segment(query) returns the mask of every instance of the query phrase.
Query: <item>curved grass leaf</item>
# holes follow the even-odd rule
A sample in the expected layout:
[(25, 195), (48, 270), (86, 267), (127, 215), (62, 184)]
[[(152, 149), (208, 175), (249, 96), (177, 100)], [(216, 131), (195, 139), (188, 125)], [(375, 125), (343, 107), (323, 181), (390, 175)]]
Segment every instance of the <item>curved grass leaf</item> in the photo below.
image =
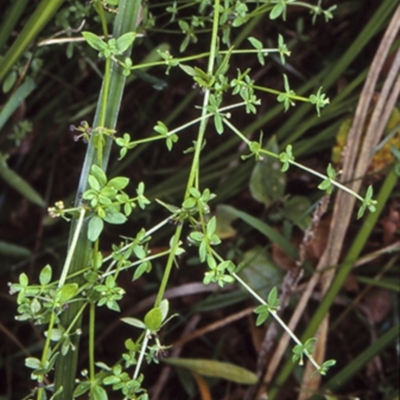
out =
[(19, 106), (29, 95), (36, 87), (35, 83), (32, 78), (27, 78), (21, 86), (15, 91), (1, 110), (0, 115), (0, 131), (4, 125), (12, 115)]
[(7, 166), (5, 160), (0, 160), (0, 177), (7, 183), (26, 198), (35, 204), (43, 207), (45, 205), (45, 201), (43, 199), (33, 187), (18, 174)]
[(258, 380), (256, 374), (242, 367), (233, 364), (217, 361), (205, 359), (194, 359), (172, 358), (163, 359), (164, 362), (171, 365), (188, 369), (201, 375), (215, 378), (219, 378), (234, 382), (241, 384), (254, 385)]
[(4, 57), (4, 58), (0, 60), (0, 82), (2, 81), (12, 67), (29, 45), (37, 36), (64, 1), (65, 0), (42, 0), (38, 6), (37, 6), (35, 11), (25, 25), (23, 30), (18, 34), (17, 38)]
[(0, 254), (3, 255), (11, 257), (22, 258), (26, 258), (30, 257), (31, 253), (31, 251), (25, 247), (21, 246), (15, 244), (0, 240)]
[(277, 231), (267, 224), (259, 219), (247, 213), (238, 210), (230, 206), (226, 206), (226, 210), (232, 215), (234, 215), (241, 219), (248, 224), (271, 240), (271, 242), (278, 244), (291, 258), (296, 259), (297, 257), (297, 251), (293, 245), (283, 236)]

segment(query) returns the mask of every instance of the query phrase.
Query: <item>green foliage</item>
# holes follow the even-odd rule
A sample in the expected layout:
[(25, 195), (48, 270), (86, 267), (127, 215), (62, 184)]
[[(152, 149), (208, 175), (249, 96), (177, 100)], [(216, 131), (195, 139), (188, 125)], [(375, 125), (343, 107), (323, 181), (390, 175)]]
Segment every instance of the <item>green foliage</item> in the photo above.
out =
[[(275, 135), (252, 140), (250, 134), (239, 129), (232, 114), (243, 110), (247, 117), (260, 118), (261, 92), (275, 95), (285, 112), (299, 102), (314, 105), (317, 116), (330, 101), (319, 86), (317, 92), (306, 97), (296, 94), (285, 73), (282, 77), (284, 91), (257, 86), (252, 69), (232, 71), (231, 66), (239, 56), (254, 57), (263, 67), (271, 54), (276, 54), (283, 66), (287, 67), (290, 46), (279, 33), (276, 47), (269, 48), (260, 40), (247, 34), (251, 48), (242, 48), (240, 43), (230, 45), (232, 30), (252, 22), (257, 15), (267, 14), (270, 20), (286, 19), (290, 5), (303, 6), (311, 12), (313, 21), (320, 14), (327, 20), (331, 18), (334, 7), (328, 9), (291, 0), (279, 0), (268, 3), (218, 2), (198, 1), (193, 16), (186, 9), (193, 5), (174, 1), (164, 5), (170, 24), (178, 29), (181, 56), (175, 56), (166, 49), (158, 49), (156, 61), (138, 63), (136, 55), (131, 58), (130, 49), (144, 30), (156, 27), (160, 16), (143, 4), (143, 13), (139, 14), (140, 3), (126, 0), (95, 0), (92, 5), (95, 23), (101, 25), (102, 35), (96, 34), (92, 24), (82, 35), (88, 45), (81, 48), (84, 61), (98, 71), (103, 80), (94, 123), (83, 122), (71, 128), (88, 146), (75, 204), (67, 209), (61, 200), (48, 210), (52, 217), (60, 216), (71, 223), (71, 233), (65, 263), (59, 280), (49, 264), (38, 273), (38, 284), (31, 283), (26, 273), (20, 273), (18, 283), (10, 284), (10, 292), (16, 295), (18, 319), (43, 326), (45, 340), (41, 358), (27, 357), (25, 363), (38, 387), (36, 399), (46, 398), (45, 380), (52, 380), (51, 372), (56, 369), (55, 396), (68, 400), (84, 395), (97, 400), (107, 399), (110, 391), (126, 399), (148, 400), (148, 394), (142, 386), (144, 363), (156, 363), (167, 346), (162, 345), (158, 335), (171, 318), (168, 301), (164, 297), (173, 266), (179, 266), (179, 257), (191, 247), (196, 247), (196, 259), (205, 266), (203, 284), (217, 283), (220, 288), (238, 282), (256, 301), (257, 326), (263, 324), (270, 315), (291, 335), (296, 344), (293, 350), (293, 361), (303, 365), (304, 356), (313, 362), (317, 372), (324, 375), (335, 362), (330, 359), (319, 366), (312, 357), (314, 338), (302, 344), (279, 317), (280, 298), (277, 286), (282, 280), (282, 273), (272, 269), (258, 273), (260, 269), (273, 263), (266, 257), (246, 271), (246, 258), (254, 249), (245, 254), (238, 266), (234, 258), (226, 256), (216, 217), (213, 213), (215, 195), (203, 177), (204, 152), (209, 136), (216, 134), (228, 142), (232, 136), (244, 143), (251, 154), (242, 156), (243, 160), (253, 158), (257, 161), (249, 182), (252, 197), (269, 208), (276, 207), (282, 219), (306, 229), (310, 219), (300, 218), (311, 205), (305, 197), (285, 195), (288, 166), (295, 166), (322, 178), (319, 189), (330, 194), (335, 186), (346, 191), (336, 180), (338, 174), (330, 164), (325, 176), (310, 170), (295, 161), (292, 144), (277, 139)], [(152, 80), (147, 68), (162, 67), (167, 76), (172, 67), (201, 92), (198, 117), (173, 129), (172, 119), (149, 115), (153, 129), (149, 135), (135, 128), (122, 134), (115, 128), (126, 77), (131, 82), (138, 77)], [(137, 183), (135, 196), (128, 195), (130, 179), (120, 174), (106, 173), (111, 145), (116, 144), (119, 149), (119, 160), (131, 165), (136, 154), (158, 140), (164, 140), (168, 151), (178, 158), (184, 154), (192, 164), (180, 187), (184, 188), (175, 206), (169, 191), (160, 191), (151, 211), (157, 218), (167, 212), (165, 219), (149, 227), (150, 215), (146, 209), (150, 204), (143, 180)], [(130, 270), (135, 281), (152, 271), (154, 260), (160, 277), (156, 298), (142, 318), (126, 317), (121, 319), (139, 336), (125, 340), (125, 351), (113, 366), (95, 360), (95, 313), (102, 306), (119, 313), (124, 293), (120, 272)], [(258, 378), (254, 373), (232, 365), (223, 365), (212, 360), (192, 360), (180, 365), (194, 372), (239, 383), (254, 384)], [(23, 29), (23, 39), (12, 57), (7, 55), (0, 65), (9, 74), (3, 84), (3, 91), (10, 91), (17, 81), (15, 60), (56, 9), (46, 7), (43, 0), (37, 9), (46, 10), (44, 21), (28, 20), (35, 30), (32, 34)], [(230, 211), (282, 248), (292, 257), (295, 252), (288, 238), (263, 221), (231, 207)], [(88, 370), (76, 385), (74, 353), (81, 331), (81, 320), (86, 309), (88, 313)], [(41, 207), (45, 202), (24, 180), (7, 167), (4, 160), (0, 165), (0, 175), (28, 199)], [(119, 243), (110, 245), (103, 234), (108, 224), (124, 225), (136, 211), (143, 226), (133, 224), (134, 237), (121, 237)], [(34, 88), (24, 86), (13, 93), (11, 107), (1, 110), (2, 126)], [(67, 29), (70, 15), (89, 14), (89, 9), (75, 1), (56, 16), (57, 23)], [(362, 203), (358, 218), (367, 210), (373, 213), (378, 205), (369, 186), (364, 198), (352, 192)], [(181, 138), (190, 126), (198, 131), (189, 149), (180, 149)], [(9, 139), (19, 143), (30, 128), (28, 123), (16, 126)], [(167, 246), (153, 245), (153, 234), (165, 238), (166, 231), (170, 238)], [(194, 51), (197, 44), (203, 43), (202, 34), (209, 35), (207, 52)], [(60, 375), (66, 365), (71, 374), (60, 385)], [(257, 278), (268, 293), (258, 293)], [(107, 34), (110, 22), (115, 24), (113, 36)], [(89, 47), (95, 50), (99, 59), (89, 60), (93, 53)], [(143, 17), (144, 23), (139, 29), (135, 24)], [(97, 70), (105, 58), (104, 72)], [(128, 13), (126, 7), (137, 7)], [(166, 157), (166, 171), (170, 159)]]
[[(268, 207), (275, 202), (281, 199), (285, 191), (286, 183), (286, 176), (280, 168), (280, 164), (277, 159), (270, 157), (265, 157), (264, 159), (257, 162), (251, 174), (249, 187), (253, 198)], [(272, 136), (265, 148), (267, 151), (275, 154), (279, 152), (279, 147), (275, 136)]]
[[(107, 42), (103, 41), (100, 37), (96, 35), (91, 32), (82, 32), (82, 35), (90, 46), (94, 49), (98, 51), (99, 57), (110, 58), (122, 55), (132, 44), (136, 37), (136, 33), (132, 32), (128, 32), (116, 39), (114, 37)], [(126, 65), (126, 59), (125, 62)]]
[(45, 202), (37, 191), (24, 179), (17, 173), (13, 170), (8, 167), (7, 160), (7, 156), (0, 153), (0, 178), (30, 201), (35, 204), (39, 206), (44, 206)]
[(286, 112), (290, 107), (291, 106), (295, 106), (295, 104), (293, 100), (292, 99), (295, 94), (296, 93), (292, 90), (290, 88), (287, 76), (285, 73), (283, 76), (284, 80), (284, 84), (285, 92), (279, 94), (278, 99), (277, 97), (278, 102), (280, 102), (284, 104), (284, 108)]
[(257, 307), (254, 311), (258, 316), (256, 321), (256, 325), (258, 326), (263, 324), (268, 318), (271, 312), (274, 312), (279, 309), (280, 301), (278, 297), (278, 292), (276, 287), (274, 287), (270, 292), (268, 296), (268, 298), (266, 304)]
[(220, 378), (237, 383), (251, 385), (257, 382), (257, 377), (253, 372), (249, 371), (244, 368), (228, 363), (221, 362), (213, 360), (199, 359), (169, 358), (165, 360), (165, 363), (187, 369), (193, 372), (201, 374), (201, 375), (216, 378)]
[(282, 152), (279, 156), (279, 158), (283, 165), (282, 166), (281, 170), (282, 172), (286, 172), (289, 168), (290, 164), (290, 162), (294, 161), (294, 157), (292, 153), (292, 146), (290, 145), (289, 144), (286, 148), (285, 152)]
[(108, 180), (102, 169), (94, 164), (91, 169), (91, 173), (88, 177), (88, 181), (89, 189), (83, 193), (82, 198), (87, 201), (93, 214), (89, 222), (88, 237), (90, 241), (95, 242), (99, 237), (104, 227), (104, 222), (112, 224), (122, 224), (126, 222), (127, 218), (135, 207), (137, 203), (141, 209), (142, 209), (151, 202), (144, 196), (144, 185), (141, 181), (137, 189), (137, 197), (131, 199), (123, 190), (129, 185), (129, 179), (125, 177), (116, 177)]

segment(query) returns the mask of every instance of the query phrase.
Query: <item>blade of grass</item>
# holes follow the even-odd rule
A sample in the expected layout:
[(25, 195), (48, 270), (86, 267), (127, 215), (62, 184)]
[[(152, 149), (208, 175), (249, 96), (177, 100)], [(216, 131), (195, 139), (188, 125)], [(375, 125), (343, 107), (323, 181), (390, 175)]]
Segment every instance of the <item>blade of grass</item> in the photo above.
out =
[(11, 33), (18, 21), (21, 15), (24, 11), (27, 4), (29, 0), (15, 0), (11, 5), (7, 13), (5, 13), (0, 25), (0, 49), (3, 49), (7, 41), (10, 37)]
[[(64, 356), (59, 358), (56, 363), (55, 386), (56, 391), (62, 386), (63, 390), (62, 394), (59, 396), (59, 400), (72, 400), (76, 374), (78, 350), (70, 351)], [(110, 82), (106, 112), (104, 117), (104, 123), (107, 128), (115, 128), (126, 78), (123, 74), (121, 69), (113, 63), (110, 75)], [(125, 33), (134, 31), (139, 19), (140, 1), (120, 0), (119, 9), (114, 25), (113, 36), (118, 38)], [(70, 268), (71, 274), (79, 270), (82, 266), (87, 265), (92, 248), (92, 246), (87, 237), (87, 222), (86, 220), (79, 235), (78, 243)], [(82, 170), (75, 202), (76, 207), (80, 205), (81, 195), (86, 188), (89, 172), (91, 167), (95, 161), (96, 150), (92, 139), (89, 143)], [(79, 309), (80, 305), (75, 302), (66, 312), (62, 314), (62, 322), (65, 326), (69, 326), (73, 321)], [(107, 166), (111, 144), (110, 140), (103, 150), (101, 167), (104, 171)], [(93, 126), (97, 126), (100, 116), (104, 86), (103, 86), (100, 95)], [(75, 232), (77, 224), (76, 218), (71, 224), (69, 244), (71, 242)], [(73, 340), (73, 344), (78, 348), (79, 340), (79, 335), (74, 335)], [(81, 317), (75, 324), (74, 331), (80, 328), (81, 322)]]
[(226, 206), (228, 212), (233, 215), (238, 217), (271, 240), (271, 242), (278, 244), (291, 258), (296, 259), (297, 255), (297, 251), (291, 243), (287, 239), (274, 229), (267, 224), (263, 222), (258, 218), (252, 216), (242, 211), (240, 211), (230, 206)]
[(19, 88), (15, 91), (1, 110), (0, 115), (0, 131), (14, 112), (19, 106), (29, 95), (36, 87), (35, 83), (32, 78), (27, 78)]
[(4, 58), (0, 60), (0, 83), (4, 78), (10, 69), (16, 62), (29, 45), (36, 37), (62, 4), (65, 0), (42, 0), (26, 24), (23, 30), (18, 34), (17, 38), (4, 57)]
[(375, 342), (360, 354), (338, 373), (328, 381), (328, 383), (323, 386), (322, 390), (330, 390), (334, 392), (338, 390), (346, 383), (350, 380), (372, 359), (379, 354), (396, 339), (397, 339), (400, 333), (400, 325), (394, 325)]
[(25, 180), (18, 174), (13, 170), (9, 168), (5, 160), (5, 157), (0, 155), (0, 177), (7, 183), (26, 198), (33, 203), (38, 205), (42, 207), (45, 205), (45, 201), (43, 199), (35, 189)]
[(399, 293), (400, 293), (400, 284), (388, 279), (378, 281), (372, 278), (359, 276), (357, 279), (358, 282), (376, 287), (385, 289)]

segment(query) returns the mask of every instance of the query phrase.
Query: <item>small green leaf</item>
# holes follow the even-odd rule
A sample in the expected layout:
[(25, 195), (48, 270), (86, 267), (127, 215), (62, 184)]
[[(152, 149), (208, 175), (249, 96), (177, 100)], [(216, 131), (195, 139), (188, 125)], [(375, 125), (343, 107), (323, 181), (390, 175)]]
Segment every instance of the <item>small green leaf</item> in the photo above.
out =
[(196, 199), (199, 199), (201, 197), (201, 193), (197, 188), (193, 187), (192, 186), (189, 190), (190, 195)]
[(330, 367), (334, 366), (336, 364), (336, 360), (332, 359), (325, 361), (321, 366), (318, 372), (322, 375), (326, 375), (326, 373)]
[(332, 184), (330, 179), (328, 178), (323, 181), (318, 185), (318, 189), (325, 191), (327, 191), (328, 194), (331, 194), (332, 190)]
[(260, 50), (263, 48), (263, 45), (261, 41), (253, 37), (249, 37), (248, 39), (252, 45), (255, 49)]
[(272, 20), (276, 19), (283, 13), (284, 9), (282, 5), (278, 3), (272, 9), (269, 15), (269, 18)]
[(93, 48), (98, 51), (102, 51), (106, 49), (107, 48), (107, 44), (98, 36), (92, 33), (93, 32), (83, 31), (82, 34), (88, 44)]
[(282, 164), (283, 164), (281, 170), (282, 172), (286, 172), (289, 168), (291, 160), (292, 161), (294, 161), (294, 158), (292, 152), (292, 145), (288, 144), (285, 150), (286, 151), (279, 154), (279, 158)]
[(91, 392), (91, 399), (96, 400), (108, 400), (108, 396), (106, 391), (105, 390), (105, 389), (100, 386), (96, 385), (97, 386), (92, 387)]
[[(263, 323), (268, 317), (270, 311), (270, 307), (267, 305), (261, 305), (257, 307), (254, 309), (254, 313), (258, 314), (260, 318), (261, 315), (262, 317), (263, 315), (264, 319), (261, 323)], [(257, 324), (258, 327), (261, 324)]]
[(219, 114), (215, 114), (214, 117), (214, 123), (216, 130), (218, 134), (222, 134), (224, 131), (224, 127), (222, 119), (220, 115)]
[(142, 259), (146, 257), (147, 253), (141, 245), (138, 245), (134, 247), (133, 250), (134, 253), (138, 259)]
[(56, 300), (63, 303), (68, 301), (73, 298), (76, 294), (79, 288), (78, 284), (74, 283), (68, 283), (61, 287), (57, 292), (56, 296)]
[(162, 312), (160, 307), (156, 307), (152, 309), (145, 315), (144, 321), (146, 328), (152, 331), (157, 331), (160, 329), (162, 322)]
[(183, 202), (182, 207), (186, 209), (190, 209), (194, 208), (197, 204), (197, 200), (195, 198), (191, 197), (189, 197)]
[(73, 393), (74, 398), (78, 397), (88, 392), (91, 386), (91, 382), (85, 381), (78, 384)]
[(123, 53), (131, 46), (134, 41), (136, 37), (136, 33), (134, 32), (128, 32), (119, 37), (116, 41), (117, 55), (119, 55)]
[(25, 360), (25, 365), (27, 368), (34, 369), (39, 369), (42, 367), (41, 362), (38, 358), (32, 357), (27, 357)]
[(41, 305), (39, 301), (35, 298), (34, 298), (31, 303), (30, 306), (31, 312), (34, 314), (40, 313), (39, 312), (41, 308)]
[(157, 121), (157, 125), (152, 128), (157, 132), (164, 136), (168, 133), (168, 129), (166, 125), (161, 121)]
[(28, 277), (25, 273), (21, 273), (19, 276), (19, 283), (23, 286), (25, 287), (28, 286), (29, 282)]
[(315, 338), (309, 338), (304, 344), (304, 351), (309, 353), (310, 354), (314, 352), (314, 350), (315, 344), (317, 339)]
[(96, 190), (96, 191), (100, 190), (100, 185), (98, 181), (93, 175), (89, 175), (88, 179), (88, 183), (91, 189)]
[[(219, 65), (215, 73), (215, 76), (225, 75), (229, 68), (229, 62), (233, 48), (232, 46), (225, 55), (222, 61)], [(207, 80), (208, 78), (207, 74), (205, 72), (201, 71), (205, 75), (204, 79)]]
[(213, 216), (207, 224), (207, 235), (209, 238), (215, 233), (217, 221), (215, 216)]
[(267, 312), (261, 313), (258, 316), (256, 320), (256, 326), (260, 326), (268, 319), (269, 315), (269, 309)]
[(104, 227), (104, 223), (102, 219), (95, 215), (89, 220), (88, 227), (88, 238), (91, 242), (95, 242), (97, 240), (101, 233)]
[(119, 212), (112, 212), (106, 211), (106, 213), (103, 220), (111, 224), (122, 224), (126, 222), (127, 221), (127, 217), (123, 214)]
[(204, 240), (204, 234), (202, 232), (194, 231), (189, 234), (190, 239), (195, 242), (198, 243)]
[(98, 166), (94, 164), (93, 164), (91, 168), (91, 175), (93, 175), (98, 181), (101, 187), (105, 186), (107, 182), (107, 177), (104, 171)]
[(48, 263), (41, 271), (39, 277), (39, 281), (41, 285), (46, 285), (51, 281), (52, 273), (52, 269), (50, 265)]
[(117, 190), (121, 190), (125, 188), (129, 183), (129, 178), (123, 177), (114, 177), (116, 178), (112, 178), (107, 184), (107, 186), (111, 187)]
[[(62, 331), (59, 329), (52, 329), (50, 338), (51, 340), (56, 342), (60, 340), (63, 336), (63, 331)], [(46, 331), (46, 335), (47, 337), (47, 333)]]
[(150, 271), (151, 269), (151, 264), (149, 261), (145, 261), (138, 266), (133, 276), (132, 281), (134, 281), (138, 279), (145, 273)]
[(106, 385), (112, 385), (116, 383), (120, 382), (120, 378), (112, 375), (113, 376), (109, 376), (103, 379), (103, 384)]
[(179, 64), (179, 67), (188, 75), (194, 77), (197, 75), (195, 69), (189, 65)]
[(125, 317), (120, 319), (127, 324), (135, 327), (141, 329), (145, 330), (146, 329), (146, 325), (141, 321), (138, 319), (130, 317)]
[(274, 307), (278, 300), (278, 292), (276, 287), (273, 287), (268, 296), (268, 304), (270, 307)]
[(169, 303), (168, 299), (163, 299), (160, 304), (160, 308), (162, 315), (162, 321), (166, 321), (165, 320), (168, 315), (169, 307)]
[(178, 213), (180, 209), (174, 205), (168, 204), (158, 199), (156, 199), (157, 203), (158, 203), (168, 210), (170, 213), (174, 214)]

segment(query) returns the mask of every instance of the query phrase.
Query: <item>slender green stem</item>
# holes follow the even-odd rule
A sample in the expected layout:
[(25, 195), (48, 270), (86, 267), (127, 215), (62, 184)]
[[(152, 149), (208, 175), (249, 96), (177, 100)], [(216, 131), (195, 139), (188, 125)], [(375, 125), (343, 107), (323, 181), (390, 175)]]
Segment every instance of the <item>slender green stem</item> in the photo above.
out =
[(102, 27), (103, 34), (106, 39), (107, 39), (109, 35), (106, 18), (102, 3), (100, 0), (95, 0), (93, 4), (95, 9), (98, 14), (99, 15)]
[[(212, 113), (207, 113), (203, 115), (190, 121), (170, 131), (168, 131), (167, 136), (169, 136), (187, 128), (203, 120), (207, 120), (215, 114)], [(218, 113), (223, 113), (230, 110), (241, 107), (245, 106), (247, 104), (244, 102), (239, 102), (241, 103), (237, 103), (222, 107), (217, 110)]]
[(162, 279), (154, 306), (159, 307), (164, 295), (175, 258), (176, 251), (178, 247), (181, 234), (182, 233), (183, 225), (179, 225), (176, 229), (174, 234), (170, 253), (169, 254)]
[[(134, 65), (130, 67), (130, 71), (145, 69), (152, 67), (169, 65), (169, 63), (174, 62), (181, 64), (186, 62), (191, 61), (202, 59), (211, 56), (211, 52), (203, 52), (191, 56), (172, 58), (168, 61), (166, 60), (156, 61)], [(217, 54), (224, 55), (229, 53), (233, 55), (239, 55), (256, 54), (260, 51), (264, 53), (279, 53), (279, 50), (275, 48), (266, 48), (261, 50), (250, 49), (234, 50), (219, 50)], [(261, 87), (256, 87), (262, 90), (266, 88)], [(125, 66), (126, 65), (121, 61), (121, 65)], [(276, 91), (278, 95), (282, 92)]]
[[(148, 230), (146, 232), (143, 237), (143, 239), (144, 239), (150, 236), (161, 228), (169, 223), (171, 217), (168, 217)], [(132, 243), (129, 243), (121, 248), (116, 252), (118, 254), (122, 253), (129, 249), (132, 245)], [(110, 254), (110, 255), (104, 258), (103, 262), (106, 262), (113, 259), (113, 254)]]
[(289, 99), (296, 100), (308, 103), (310, 103), (310, 99), (306, 97), (297, 95), (295, 94), (291, 94), (277, 90), (266, 87), (254, 85), (250, 86), (254, 89), (261, 91), (279, 96), (280, 94), (285, 93)]
[[(362, 202), (364, 200), (362, 196), (347, 187), (334, 179), (330, 179), (331, 184), (355, 197)], [(253, 143), (233, 125), (230, 121), (223, 117), (223, 122), (244, 142), (249, 146)], [(316, 171), (294, 161), (290, 160), (289, 159), (289, 163), (322, 179), (322, 180), (329, 179), (329, 177)], [(275, 158), (279, 158), (279, 154), (274, 153), (264, 149), (260, 149), (259, 152)]]
[[(269, 309), (269, 312), (278, 323), (288, 334), (297, 345), (303, 346), (303, 343), (301, 341), (286, 324), (279, 316), (275, 309)], [(235, 280), (239, 282), (260, 304), (268, 306), (267, 302), (260, 296), (244, 281), (235, 273), (230, 274), (235, 278)], [(315, 360), (311, 354), (307, 352), (303, 352), (318, 371), (321, 367)]]
[[(148, 257), (141, 259), (119, 269), (120, 272), (123, 271), (130, 269), (141, 264), (146, 261), (153, 261), (160, 258), (164, 257), (172, 253), (172, 247), (171, 249), (163, 251)], [(106, 272), (102, 273), (100, 277), (104, 278), (115, 273), (116, 272), (109, 267)]]
[[(83, 312), (87, 306), (86, 302), (85, 304), (83, 304), (77, 313), (74, 319), (71, 323), (69, 327), (65, 330), (64, 334), (67, 335), (69, 335), (77, 322), (81, 316)], [(62, 345), (62, 341), (60, 341), (54, 346), (53, 351), (55, 354)]]
[(249, 146), (251, 145), (251, 141), (234, 126), (230, 121), (225, 118), (223, 118), (223, 122), (245, 143)]
[[(184, 197), (185, 199), (190, 196), (189, 189), (194, 186), (195, 181), (198, 182), (199, 166), (200, 155), (204, 138), (204, 136), (208, 120), (205, 116), (207, 113), (206, 108), (209, 102), (210, 91), (206, 90), (203, 100), (203, 104), (201, 117), (202, 117), (196, 142), (195, 150)], [(175, 257), (175, 251), (178, 247), (179, 242), (183, 226), (181, 225), (176, 228), (172, 243), (171, 249), (157, 296), (155, 303), (155, 307), (159, 306), (164, 295)], [(213, 29), (210, 47), (210, 54), (208, 64), (207, 73), (211, 76), (213, 72), (217, 48), (218, 31), (219, 23), (219, 15), (220, 1), (216, 0), (214, 4)]]
[(95, 314), (96, 310), (94, 302), (90, 304), (89, 315), (89, 371), (90, 381), (93, 382), (95, 381)]
[(111, 59), (107, 57), (105, 64), (105, 70), (103, 84), (103, 88), (102, 93), (100, 110), (98, 127), (100, 128), (96, 131), (95, 129), (95, 135), (100, 135), (97, 139), (97, 165), (102, 167), (103, 163), (103, 144), (105, 140), (101, 127), (105, 127), (105, 123), (107, 114), (108, 98), (110, 88), (111, 70)]
[[(48, 327), (46, 339), (42, 354), (41, 363), (42, 367), (44, 368), (50, 357), (49, 356), (50, 347), (51, 341), (51, 336), (53, 328), (55, 323), (56, 317), (54, 310), (53, 311), (50, 316), (50, 319)], [(37, 400), (42, 400), (44, 395), (44, 389), (43, 387), (39, 387), (37, 393)], [(41, 376), (39, 380), (39, 382), (43, 382), (43, 376)]]
[(142, 344), (141, 349), (136, 367), (134, 372), (133, 379), (137, 379), (137, 378), (139, 375), (141, 364), (142, 364), (145, 353), (147, 347), (148, 339), (149, 341), (149, 336), (151, 333), (151, 331), (150, 330), (146, 330), (144, 336)]
[(84, 207), (81, 207), (79, 216), (77, 224), (75, 230), (68, 252), (64, 265), (60, 278), (58, 285), (59, 288), (63, 286), (68, 275), (73, 255), (74, 255), (75, 249), (77, 245), (80, 233), (82, 229), (85, 213), (86, 211)]
[[(330, 182), (335, 186), (345, 192), (355, 197), (362, 202), (364, 200), (362, 196), (355, 192), (339, 182), (333, 179), (330, 179)], [(307, 167), (294, 161), (289, 161), (290, 163), (291, 164), (310, 173), (311, 174), (321, 178), (322, 180), (329, 179), (328, 176), (327, 176)]]

